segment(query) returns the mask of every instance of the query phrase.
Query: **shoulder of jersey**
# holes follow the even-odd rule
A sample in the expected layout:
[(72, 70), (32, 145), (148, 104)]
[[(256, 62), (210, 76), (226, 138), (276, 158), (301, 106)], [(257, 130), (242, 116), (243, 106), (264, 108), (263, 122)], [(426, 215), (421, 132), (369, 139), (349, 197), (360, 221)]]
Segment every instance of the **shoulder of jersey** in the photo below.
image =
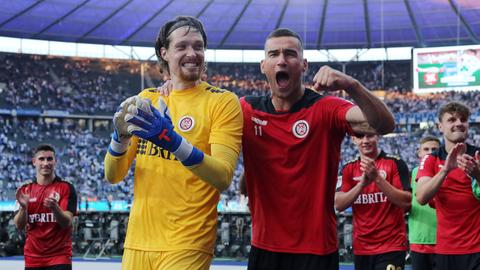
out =
[(250, 104), (251, 107), (254, 108), (258, 108), (266, 106), (265, 104), (266, 104), (268, 98), (270, 98), (264, 95), (260, 96), (257, 96), (249, 95), (244, 97), (243, 98), (245, 103)]
[(205, 87), (205, 91), (207, 91), (211, 93), (217, 94), (226, 93), (233, 93), (231, 92), (230, 91), (226, 89), (222, 89), (222, 88), (211, 85), (207, 85), (207, 87)]
[(359, 160), (359, 157), (358, 156), (354, 158), (347, 161), (344, 165), (344, 167), (345, 167), (350, 164), (352, 164)]
[(23, 182), (22, 183), (19, 188), (19, 189), (23, 187), (31, 184), (34, 183), (32, 180), (27, 180)]
[(386, 154), (385, 157), (389, 159), (392, 159), (401, 160), (401, 157), (397, 155), (390, 154)]
[(138, 94), (138, 96), (143, 97), (152, 97), (154, 95), (160, 95), (160, 94), (157, 90), (156, 88), (147, 88), (145, 89)]
[(63, 182), (67, 183), (73, 186), (73, 183), (69, 180), (60, 178), (60, 181)]

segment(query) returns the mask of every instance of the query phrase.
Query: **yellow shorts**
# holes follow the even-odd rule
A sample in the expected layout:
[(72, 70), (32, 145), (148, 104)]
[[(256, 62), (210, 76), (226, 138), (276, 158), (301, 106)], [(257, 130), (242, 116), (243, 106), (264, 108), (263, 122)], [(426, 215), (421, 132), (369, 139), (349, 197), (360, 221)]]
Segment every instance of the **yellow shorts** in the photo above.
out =
[(208, 270), (210, 267), (212, 255), (201, 251), (193, 250), (163, 251), (147, 251), (128, 249), (124, 249), (124, 252), (122, 260), (122, 270), (139, 270), (137, 269), (147, 270)]

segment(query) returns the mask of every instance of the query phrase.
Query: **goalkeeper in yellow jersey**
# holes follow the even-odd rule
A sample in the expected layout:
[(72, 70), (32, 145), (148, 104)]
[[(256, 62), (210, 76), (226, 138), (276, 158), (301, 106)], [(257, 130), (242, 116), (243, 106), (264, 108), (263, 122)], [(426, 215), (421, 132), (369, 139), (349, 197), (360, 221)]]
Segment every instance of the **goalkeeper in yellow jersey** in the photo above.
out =
[(146, 89), (137, 96), (124, 100), (113, 117), (115, 128), (105, 161), (105, 177), (113, 185), (123, 180), (135, 159), (133, 204), (131, 209), (121, 269), (209, 269), (213, 254), (216, 235), (217, 208), (220, 192), (229, 187), (239, 153), (242, 133), (243, 119), (238, 99), (233, 93), (210, 85), (200, 79), (205, 66), (204, 52), (207, 45), (207, 39), (201, 22), (193, 17), (180, 16), (166, 23), (161, 29), (156, 42), (156, 54), (162, 69), (168, 72), (173, 90), (169, 97), (163, 97), (154, 89)]

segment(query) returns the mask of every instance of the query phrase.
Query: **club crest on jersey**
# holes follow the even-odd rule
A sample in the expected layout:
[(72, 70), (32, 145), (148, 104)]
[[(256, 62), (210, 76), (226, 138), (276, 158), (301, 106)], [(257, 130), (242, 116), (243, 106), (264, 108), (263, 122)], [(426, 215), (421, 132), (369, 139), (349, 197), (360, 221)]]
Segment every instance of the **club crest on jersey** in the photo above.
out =
[(195, 122), (192, 116), (187, 115), (180, 118), (180, 120), (178, 122), (178, 128), (183, 132), (187, 132), (191, 130), (194, 127), (195, 123)]
[(50, 195), (49, 197), (54, 199), (55, 201), (59, 202), (60, 200), (60, 194), (58, 192), (54, 191), (50, 194)]
[(309, 124), (304, 120), (299, 120), (295, 122), (292, 128), (292, 133), (293, 131), (294, 136), (301, 139), (306, 137), (308, 135), (309, 131)]

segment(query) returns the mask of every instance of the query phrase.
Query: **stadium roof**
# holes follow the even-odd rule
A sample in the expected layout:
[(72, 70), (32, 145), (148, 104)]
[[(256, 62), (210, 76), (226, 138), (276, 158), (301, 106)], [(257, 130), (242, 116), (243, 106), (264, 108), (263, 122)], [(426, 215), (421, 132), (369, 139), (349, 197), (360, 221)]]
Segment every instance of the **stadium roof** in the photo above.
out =
[(307, 49), (358, 48), (367, 48), (409, 46), (418, 47), (469, 44), (480, 43), (480, 1), (476, 0), (107, 0), (0, 0), (0, 35), (11, 37), (100, 44), (140, 46), (152, 47), (160, 26), (166, 21), (178, 15), (189, 15), (197, 17), (204, 23), (209, 40), (209, 48), (218, 49), (262, 49), (264, 41), (269, 32), (278, 27), (287, 27), (298, 32), (303, 38)]

